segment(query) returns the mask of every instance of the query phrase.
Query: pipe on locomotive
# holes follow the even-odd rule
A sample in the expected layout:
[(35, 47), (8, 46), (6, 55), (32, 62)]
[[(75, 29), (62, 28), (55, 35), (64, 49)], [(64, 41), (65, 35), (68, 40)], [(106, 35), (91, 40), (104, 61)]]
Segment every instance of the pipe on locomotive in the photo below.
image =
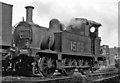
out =
[(33, 13), (32, 15), (34, 7), (32, 6), (27, 6), (25, 7), (26, 9), (26, 21), (29, 22), (33, 22), (32, 17)]

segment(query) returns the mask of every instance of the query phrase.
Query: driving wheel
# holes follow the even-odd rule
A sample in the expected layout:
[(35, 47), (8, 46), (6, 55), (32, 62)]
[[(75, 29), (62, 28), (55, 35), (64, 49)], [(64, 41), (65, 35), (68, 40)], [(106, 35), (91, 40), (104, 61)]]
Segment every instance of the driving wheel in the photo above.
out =
[(55, 71), (56, 65), (55, 59), (51, 57), (41, 57), (38, 61), (39, 72), (40, 70), (41, 72), (45, 77), (49, 77), (53, 75)]

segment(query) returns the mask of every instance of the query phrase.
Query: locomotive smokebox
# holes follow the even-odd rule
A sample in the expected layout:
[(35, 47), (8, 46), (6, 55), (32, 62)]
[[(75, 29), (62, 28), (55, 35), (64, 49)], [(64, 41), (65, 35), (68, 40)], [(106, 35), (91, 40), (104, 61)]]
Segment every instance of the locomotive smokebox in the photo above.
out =
[(27, 6), (25, 7), (26, 9), (26, 21), (29, 22), (33, 22), (32, 19), (32, 15), (34, 7), (32, 6)]

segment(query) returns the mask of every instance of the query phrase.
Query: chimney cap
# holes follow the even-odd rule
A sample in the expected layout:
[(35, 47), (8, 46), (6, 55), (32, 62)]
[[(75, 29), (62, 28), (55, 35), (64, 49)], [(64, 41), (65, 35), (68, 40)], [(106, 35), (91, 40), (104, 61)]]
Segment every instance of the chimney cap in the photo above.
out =
[(30, 8), (34, 9), (34, 7), (32, 6), (27, 6), (24, 8)]

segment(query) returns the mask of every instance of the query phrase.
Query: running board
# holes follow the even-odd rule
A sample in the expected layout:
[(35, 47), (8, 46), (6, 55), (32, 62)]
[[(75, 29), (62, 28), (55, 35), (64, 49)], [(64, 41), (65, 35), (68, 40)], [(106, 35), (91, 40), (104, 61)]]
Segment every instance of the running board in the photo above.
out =
[(68, 69), (66, 68), (70, 69), (69, 68), (75, 69), (77, 67), (73, 66), (61, 66), (61, 68), (63, 68)]
[(83, 69), (87, 69), (91, 67), (89, 66), (76, 66), (76, 68)]
[(61, 68), (76, 68), (81, 69), (79, 68), (83, 69), (87, 69), (91, 67), (89, 66), (61, 66)]

